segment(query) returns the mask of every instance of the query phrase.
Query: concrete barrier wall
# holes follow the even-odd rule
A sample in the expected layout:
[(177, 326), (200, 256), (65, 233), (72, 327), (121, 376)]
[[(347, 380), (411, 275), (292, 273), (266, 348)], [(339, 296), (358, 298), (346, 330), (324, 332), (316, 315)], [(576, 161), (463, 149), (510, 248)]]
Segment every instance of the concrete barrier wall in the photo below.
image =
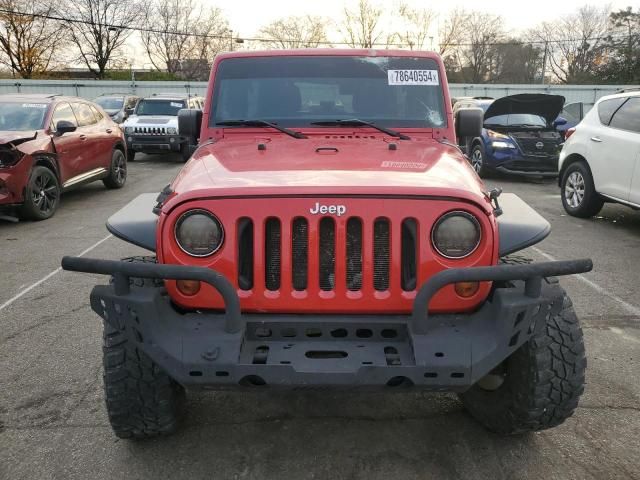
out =
[[(151, 81), (142, 81), (133, 83), (129, 81), (59, 80), (5, 80), (0, 80), (0, 94), (7, 93), (56, 93), (92, 99), (104, 93), (134, 93), (141, 96), (146, 96), (156, 93), (176, 92), (198, 94), (204, 96), (206, 92), (207, 82)], [(563, 95), (568, 103), (581, 101), (592, 103), (602, 96), (610, 94), (626, 86), (602, 85), (554, 85), (482, 84), (478, 85), (466, 84), (451, 84), (450, 89), (452, 97), (469, 96), (487, 96), (495, 98), (520, 93), (545, 93)]]

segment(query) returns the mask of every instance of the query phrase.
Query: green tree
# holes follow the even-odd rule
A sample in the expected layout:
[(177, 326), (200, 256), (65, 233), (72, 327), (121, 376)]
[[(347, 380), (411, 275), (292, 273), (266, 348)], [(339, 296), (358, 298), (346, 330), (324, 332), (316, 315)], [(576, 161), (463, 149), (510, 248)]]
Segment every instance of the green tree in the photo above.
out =
[(631, 7), (610, 13), (609, 21), (611, 32), (607, 37), (604, 44), (602, 65), (598, 72), (601, 81), (608, 83), (628, 84), (640, 83), (640, 9), (635, 13)]

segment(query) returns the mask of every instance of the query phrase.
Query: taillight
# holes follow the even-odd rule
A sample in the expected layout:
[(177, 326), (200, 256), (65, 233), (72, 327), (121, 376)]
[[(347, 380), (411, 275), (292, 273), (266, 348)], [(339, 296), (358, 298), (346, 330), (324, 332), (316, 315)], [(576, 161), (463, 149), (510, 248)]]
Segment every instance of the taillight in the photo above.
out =
[(576, 131), (576, 128), (574, 127), (570, 128), (565, 132), (565, 141), (569, 139), (572, 134)]

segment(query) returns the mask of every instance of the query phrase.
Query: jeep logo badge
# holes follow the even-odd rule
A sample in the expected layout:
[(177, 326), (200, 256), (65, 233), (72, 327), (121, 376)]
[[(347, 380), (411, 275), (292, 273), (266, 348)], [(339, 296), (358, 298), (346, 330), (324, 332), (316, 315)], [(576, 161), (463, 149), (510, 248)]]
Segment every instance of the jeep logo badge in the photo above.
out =
[(542, 142), (537, 142), (535, 145), (538, 150), (539, 150), (543, 149), (544, 145), (544, 143)]
[(346, 213), (346, 206), (342, 205), (322, 205), (318, 202), (316, 202), (315, 206), (309, 209), (309, 212), (314, 215), (319, 214), (330, 214), (335, 215), (339, 217)]

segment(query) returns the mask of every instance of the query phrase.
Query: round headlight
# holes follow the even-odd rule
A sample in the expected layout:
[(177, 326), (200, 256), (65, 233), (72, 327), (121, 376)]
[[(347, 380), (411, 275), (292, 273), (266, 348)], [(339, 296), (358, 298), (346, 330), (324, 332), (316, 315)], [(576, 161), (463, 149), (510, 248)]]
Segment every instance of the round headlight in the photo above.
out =
[(126, 133), (133, 133), (134, 129), (134, 127), (130, 126), (126, 126), (124, 129)]
[(175, 234), (176, 240), (180, 248), (186, 253), (192, 256), (199, 257), (205, 257), (214, 253), (219, 249), (223, 242), (224, 232), (221, 224), (217, 218), (206, 210), (192, 210), (183, 214), (176, 223), (175, 230)]
[(173, 135), (177, 134), (177, 128), (173, 127), (168, 127), (167, 129), (167, 133), (171, 135)]
[(432, 243), (434, 247), (442, 257), (457, 259), (463, 258), (471, 254), (478, 246), (480, 242), (481, 232), (480, 224), (475, 216), (463, 211), (453, 211), (444, 215), (437, 221), (432, 230)]

